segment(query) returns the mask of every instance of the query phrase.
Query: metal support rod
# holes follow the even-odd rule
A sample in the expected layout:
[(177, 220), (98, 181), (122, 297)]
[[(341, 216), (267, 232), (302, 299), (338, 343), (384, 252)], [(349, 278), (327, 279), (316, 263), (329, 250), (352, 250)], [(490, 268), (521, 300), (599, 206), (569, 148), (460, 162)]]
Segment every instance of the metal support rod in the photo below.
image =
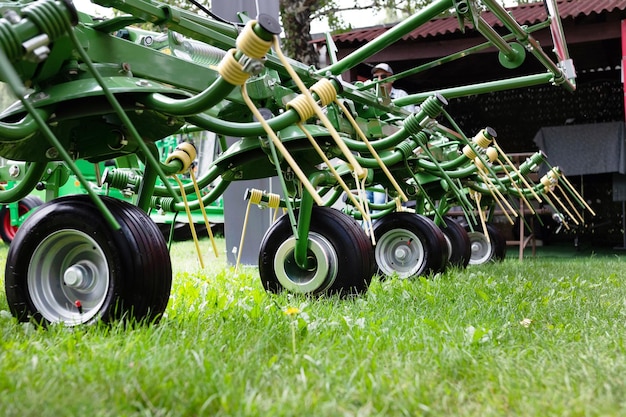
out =
[[(489, 48), (493, 46), (491, 42), (487, 41), (480, 44), (454, 53), (446, 56), (398, 73), (391, 76), (385, 79), (386, 82), (391, 82), (435, 68), (447, 63), (455, 61)], [(528, 32), (531, 33), (545, 28), (549, 26), (550, 22), (542, 22), (527, 28)], [(383, 81), (381, 80), (365, 84), (357, 89), (360, 91), (372, 89), (376, 85)], [(515, 39), (514, 34), (509, 34), (502, 37), (502, 38), (506, 43)]]
[(308, 237), (310, 229), (311, 219), (314, 202), (312, 195), (305, 189), (300, 202), (300, 209), (298, 215), (297, 230), (296, 241), (294, 249), (294, 259), (297, 265), (302, 268), (305, 269), (310, 266), (308, 260)]
[(363, 46), (332, 65), (318, 70), (317, 73), (323, 75), (330, 73), (334, 75), (338, 75), (365, 61), (414, 30), (416, 28), (424, 24), (440, 14), (447, 11), (453, 7), (453, 0), (440, 0), (432, 3), (420, 11), (390, 29), (380, 36), (370, 41)]
[(25, 197), (30, 194), (40, 180), (46, 169), (48, 164), (44, 162), (35, 162), (27, 165), (25, 176), (17, 182), (13, 188), (6, 190), (0, 190), (0, 203), (8, 203), (17, 201)]
[[(151, 199), (154, 191), (156, 181), (158, 177), (158, 172), (149, 164), (145, 164), (144, 174), (140, 183), (137, 195), (138, 197), (136, 205), (145, 212), (149, 212)], [(158, 158), (158, 150), (155, 144), (153, 143), (146, 146), (152, 152), (154, 157)]]
[(574, 92), (575, 86), (571, 81), (566, 78), (562, 70), (547, 55), (543, 49), (535, 39), (529, 35), (527, 31), (495, 0), (482, 0), (483, 2), (500, 21), (516, 36), (519, 41), (523, 43), (530, 52), (537, 58), (540, 63), (554, 75), (556, 84), (564, 84), (566, 89)]
[(476, 29), (498, 49), (502, 53), (510, 60), (513, 61), (516, 59), (517, 52), (509, 45), (509, 43), (502, 38), (483, 18), (484, 17), (478, 16), (476, 22)]
[[(19, 122), (11, 123), (0, 122), (0, 135), (3, 143), (22, 140), (27, 137), (37, 132), (38, 126), (34, 118), (28, 114)], [(51, 113), (44, 109), (36, 109), (42, 119), (47, 119)]]
[[(305, 188), (300, 202), (300, 209), (298, 215), (296, 241), (294, 249), (294, 258), (297, 265), (304, 269), (310, 267), (308, 259), (308, 237), (310, 230), (311, 220), (314, 203), (314, 198)], [(319, 186), (321, 182), (326, 181), (329, 177), (328, 173), (324, 171), (318, 171), (309, 176), (310, 183), (315, 187)]]
[[(481, 83), (460, 87), (454, 87), (436, 91), (447, 99), (463, 97), (473, 95), (489, 93), (493, 92), (526, 87), (547, 83), (554, 79), (553, 74), (549, 73), (542, 73), (533, 75), (517, 77), (504, 80)], [(405, 97), (394, 100), (394, 104), (398, 106), (403, 106), (415, 103), (419, 103), (424, 101), (436, 92), (425, 92), (410, 95)]]

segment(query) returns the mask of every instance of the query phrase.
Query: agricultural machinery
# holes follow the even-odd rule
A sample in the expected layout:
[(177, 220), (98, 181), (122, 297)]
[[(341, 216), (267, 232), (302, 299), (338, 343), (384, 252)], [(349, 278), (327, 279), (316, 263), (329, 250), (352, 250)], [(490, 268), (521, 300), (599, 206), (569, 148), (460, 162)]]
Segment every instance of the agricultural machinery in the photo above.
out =
[[(0, 181), (15, 181), (15, 187), (0, 192), (0, 204), (22, 200), (35, 189), (50, 190), (61, 164), (84, 186), (86, 194), (55, 197), (38, 208), (18, 229), (6, 257), (5, 288), (10, 311), (19, 319), (70, 325), (126, 318), (142, 321), (157, 321), (167, 306), (173, 278), (167, 242), (147, 213), (199, 210), (217, 200), (232, 182), (278, 176), (282, 195), (249, 189), (248, 202), (284, 212), (264, 235), (259, 252), (259, 274), (265, 290), (311, 294), (362, 294), (376, 273), (404, 278), (441, 271), (449, 264), (465, 267), (475, 252), (488, 259), (502, 247), (488, 219), (496, 211), (510, 218), (518, 215), (520, 201), (531, 209), (538, 200), (550, 206), (565, 222), (577, 222), (581, 210), (591, 210), (557, 167), (549, 167), (546, 174), (532, 182), (532, 174), (548, 161), (540, 151), (516, 167), (497, 143), (497, 133), (487, 126), (477, 132), (464, 133), (446, 109), (448, 100), (470, 94), (549, 83), (574, 91), (574, 67), (567, 53), (555, 0), (547, 0), (548, 21), (533, 27), (520, 26), (495, 0), (437, 0), (351, 54), (318, 70), (286, 57), (281, 50), (279, 22), (269, 16), (241, 17), (241, 24), (203, 16), (152, 0), (96, 0), (97, 4), (120, 11), (114, 18), (96, 19), (76, 11), (70, 0), (3, 2), (4, 17), (0, 21), (0, 77), (19, 100), (0, 115), (0, 156), (12, 161), (13, 169), (1, 171)], [(469, 24), (483, 35), (486, 43), (415, 69), (425, 71), (485, 47), (497, 47), (502, 65), (512, 68), (531, 58), (542, 64), (542, 72), (498, 81), (412, 95), (391, 101), (376, 82), (351, 84), (341, 80), (341, 75), (435, 17), (454, 10), (461, 25)], [(154, 142), (170, 135), (195, 131), (213, 132), (219, 139), (222, 151), (207, 171), (185, 184), (172, 183), (171, 177), (190, 171), (197, 149), (184, 141), (162, 162)], [(93, 192), (77, 164), (80, 160), (95, 164), (113, 160), (116, 166), (100, 176), (103, 186), (133, 194), (132, 203)], [(532, 31), (549, 26), (552, 30), (557, 58), (551, 58), (533, 38)], [(501, 36), (480, 14), (489, 9), (510, 33)], [(364, 192), (383, 188), (389, 197), (384, 204), (369, 204)], [(464, 215), (469, 232), (448, 215), (453, 211)], [(168, 29), (164, 32), (145, 30), (146, 24)], [(414, 113), (404, 109), (407, 104), (418, 105)], [(242, 138), (229, 146), (225, 137)], [(196, 189), (211, 190), (199, 196)]]
[[(0, 210), (0, 237), (5, 244), (11, 243), (19, 227), (32, 212), (45, 202), (65, 195), (85, 194), (86, 190), (70, 169), (63, 162), (49, 165), (47, 175), (43, 177), (36, 187), (37, 191), (20, 200), (4, 205)], [(224, 214), (223, 209), (223, 198), (219, 199), (199, 210), (190, 211), (190, 216), (180, 216), (178, 212), (166, 212), (154, 209), (149, 212), (150, 216), (160, 228), (166, 239), (178, 241), (193, 239), (193, 234), (206, 234), (207, 220), (209, 227), (223, 233)], [(136, 196), (132, 188), (114, 188), (103, 185), (102, 178), (117, 169), (116, 160), (108, 160), (94, 163), (83, 160), (76, 160), (76, 166), (87, 181), (86, 185), (97, 194), (110, 196), (133, 203)], [(173, 135), (155, 142), (159, 152), (160, 160), (164, 161), (181, 141), (194, 141), (194, 135)], [(0, 170), (16, 172), (23, 167), (14, 161), (7, 161)], [(135, 172), (141, 172), (143, 168), (141, 161), (137, 160), (137, 165), (133, 168)], [(180, 174), (179, 179), (189, 184), (189, 175)], [(9, 189), (16, 185), (14, 181), (8, 181), (4, 188)], [(210, 152), (206, 152), (205, 159), (210, 160), (215, 156)], [(190, 221), (194, 225), (195, 231), (190, 228)], [(189, 196), (196, 200), (197, 195)], [(170, 182), (177, 183), (172, 178)], [(203, 189), (201, 193), (207, 192)]]

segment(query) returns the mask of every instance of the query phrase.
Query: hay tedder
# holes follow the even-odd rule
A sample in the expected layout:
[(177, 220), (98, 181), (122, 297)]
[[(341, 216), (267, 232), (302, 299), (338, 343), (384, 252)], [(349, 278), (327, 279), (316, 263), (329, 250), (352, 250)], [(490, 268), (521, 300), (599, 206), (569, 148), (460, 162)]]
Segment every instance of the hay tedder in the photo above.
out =
[[(278, 177), (282, 195), (252, 189), (247, 196), (251, 203), (284, 211), (266, 233), (260, 246), (259, 275), (266, 290), (313, 294), (358, 294), (366, 290), (374, 274), (408, 277), (441, 271), (449, 264), (465, 267), (475, 253), (488, 260), (502, 249), (489, 220), (494, 210), (511, 219), (518, 215), (520, 200), (531, 209), (537, 201), (549, 205), (564, 222), (578, 222), (579, 210), (590, 209), (556, 166), (534, 183), (529, 175), (548, 162), (541, 152), (515, 167), (498, 144), (493, 128), (465, 134), (446, 110), (447, 100), (469, 94), (549, 83), (574, 91), (574, 68), (568, 57), (555, 0), (547, 0), (548, 21), (532, 28), (519, 25), (495, 0), (438, 0), (346, 57), (318, 70), (285, 57), (280, 48), (278, 21), (264, 14), (240, 24), (204, 17), (160, 2), (141, 0), (96, 0), (97, 4), (121, 11), (114, 18), (96, 19), (76, 11), (70, 0), (2, 2), (3, 17), (0, 21), (0, 76), (18, 100), (0, 115), (0, 156), (10, 161), (9, 168), (0, 170), (0, 181), (17, 184), (0, 192), (0, 204), (22, 200), (35, 189), (50, 190), (60, 182), (59, 165), (72, 172), (88, 193), (52, 198), (33, 212), (17, 231), (7, 255), (5, 281), (8, 305), (17, 319), (70, 325), (123, 318), (151, 321), (158, 319), (168, 303), (173, 274), (166, 240), (148, 214), (152, 210), (171, 212), (199, 209), (217, 200), (233, 181)], [(460, 24), (474, 27), (487, 39), (481, 47), (497, 47), (502, 65), (513, 68), (532, 57), (546, 69), (538, 74), (414, 95), (390, 101), (375, 82), (349, 84), (340, 79), (342, 73), (364, 61), (424, 23), (454, 9)], [(209, 131), (220, 137), (221, 152), (207, 171), (180, 187), (169, 178), (188, 171), (197, 154), (193, 144), (182, 143), (162, 162), (154, 142), (175, 133)], [(100, 186), (134, 193), (132, 203), (93, 192), (76, 161), (115, 161), (115, 168), (102, 173)], [(556, 58), (545, 52), (532, 36), (532, 30), (549, 26), (553, 30)], [(480, 16), (486, 10), (493, 12), (510, 33), (502, 37)], [(371, 204), (365, 197), (366, 190), (382, 190), (389, 196), (385, 204)], [(479, 47), (422, 66), (424, 70), (467, 55)], [(462, 226), (447, 215), (453, 210), (464, 215), (467, 225)], [(154, 32), (138, 27), (149, 22), (168, 31)], [(418, 105), (413, 113), (404, 109), (409, 103)], [(210, 190), (199, 197), (190, 199), (200, 189)], [(226, 137), (242, 138), (228, 146)]]

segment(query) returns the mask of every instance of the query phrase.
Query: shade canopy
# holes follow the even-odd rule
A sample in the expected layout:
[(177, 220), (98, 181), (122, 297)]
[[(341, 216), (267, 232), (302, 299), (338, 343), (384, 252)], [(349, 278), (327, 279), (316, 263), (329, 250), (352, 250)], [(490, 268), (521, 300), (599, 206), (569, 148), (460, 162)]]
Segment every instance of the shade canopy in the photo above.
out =
[(605, 123), (544, 127), (540, 129), (534, 137), (534, 141), (538, 148), (547, 154), (550, 166), (559, 166), (567, 176), (595, 174), (610, 173), (626, 174), (626, 156), (624, 132), (624, 122)]

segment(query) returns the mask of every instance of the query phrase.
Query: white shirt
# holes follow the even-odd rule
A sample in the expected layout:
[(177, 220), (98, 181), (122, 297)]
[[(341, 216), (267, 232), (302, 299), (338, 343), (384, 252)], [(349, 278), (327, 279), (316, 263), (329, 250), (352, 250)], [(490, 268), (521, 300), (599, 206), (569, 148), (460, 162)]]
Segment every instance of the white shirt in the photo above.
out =
[[(408, 96), (408, 94), (405, 90), (399, 89), (392, 87), (390, 93), (390, 98), (393, 100), (404, 97)], [(403, 107), (403, 108), (412, 113), (415, 111), (415, 105), (411, 104)]]

